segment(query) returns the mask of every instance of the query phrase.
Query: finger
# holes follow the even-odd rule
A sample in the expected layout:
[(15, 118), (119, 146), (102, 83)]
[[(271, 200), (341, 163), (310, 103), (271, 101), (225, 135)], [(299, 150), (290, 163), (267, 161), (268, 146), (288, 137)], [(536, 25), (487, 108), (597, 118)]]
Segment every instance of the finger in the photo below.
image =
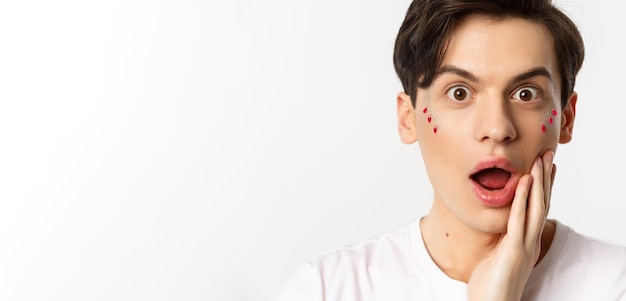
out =
[[(545, 219), (547, 216), (550, 200), (551, 190), (552, 192), (553, 172), (553, 165), (554, 153), (552, 150), (548, 150), (543, 154), (542, 158), (544, 163), (543, 166), (543, 188), (544, 216), (543, 223), (545, 226)], [(543, 224), (540, 230), (544, 229), (543, 228)]]
[(531, 175), (533, 179), (533, 184), (530, 189), (530, 196), (528, 200), (528, 204), (526, 224), (526, 232), (524, 238), (526, 249), (529, 251), (533, 250), (536, 245), (543, 227), (543, 223), (545, 219), (544, 186), (543, 178), (544, 168), (543, 160), (541, 158), (537, 158), (531, 170)]
[(551, 189), (551, 184), (553, 180), (552, 176), (552, 172), (554, 153), (552, 150), (548, 150), (543, 154), (542, 159), (544, 163), (543, 177), (544, 177), (543, 181), (544, 185), (543, 190), (544, 188), (544, 196), (546, 196), (544, 202), (547, 206), (547, 202), (548, 202)]
[(553, 162), (552, 166), (551, 181), (550, 186), (552, 189), (552, 187), (554, 183), (556, 171), (557, 166)]
[(556, 164), (553, 164), (552, 168), (551, 179), (549, 196), (546, 209), (546, 216), (548, 215), (550, 207), (551, 202), (551, 198), (552, 188), (554, 183), (556, 172), (557, 167)]
[(509, 218), (507, 225), (507, 236), (511, 237), (513, 241), (524, 242), (524, 238), (526, 214), (526, 210), (530, 188), (533, 180), (530, 175), (523, 175), (520, 179), (517, 185), (515, 195), (511, 207)]

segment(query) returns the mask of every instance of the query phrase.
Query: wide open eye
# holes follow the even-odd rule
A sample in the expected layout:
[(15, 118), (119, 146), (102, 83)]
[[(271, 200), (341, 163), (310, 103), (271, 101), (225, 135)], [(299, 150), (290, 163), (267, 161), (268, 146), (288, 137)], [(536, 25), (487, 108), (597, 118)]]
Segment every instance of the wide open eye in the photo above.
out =
[(454, 86), (447, 91), (447, 96), (452, 100), (460, 101), (464, 101), (470, 98), (471, 94), (471, 92), (468, 88), (461, 86)]
[(523, 87), (519, 89), (513, 94), (513, 99), (521, 101), (526, 102), (534, 100), (539, 97), (539, 92), (536, 88), (530, 87)]

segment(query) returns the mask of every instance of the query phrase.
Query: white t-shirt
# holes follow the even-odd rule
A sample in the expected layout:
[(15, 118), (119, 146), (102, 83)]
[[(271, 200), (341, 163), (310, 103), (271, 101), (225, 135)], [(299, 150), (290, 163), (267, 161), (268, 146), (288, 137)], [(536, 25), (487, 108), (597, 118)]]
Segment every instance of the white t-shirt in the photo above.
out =
[[(399, 230), (352, 246), (337, 248), (323, 254), (300, 266), (278, 293), (275, 301), (323, 301), (382, 300), (386, 301), (447, 300), (467, 300), (466, 291), (467, 287), (466, 283), (452, 279), (439, 269), (428, 254), (422, 238), (418, 219)], [(522, 300), (577, 300), (626, 301), (626, 247), (601, 241), (581, 235), (556, 220), (556, 231), (553, 241), (547, 253), (531, 274), (526, 286)]]

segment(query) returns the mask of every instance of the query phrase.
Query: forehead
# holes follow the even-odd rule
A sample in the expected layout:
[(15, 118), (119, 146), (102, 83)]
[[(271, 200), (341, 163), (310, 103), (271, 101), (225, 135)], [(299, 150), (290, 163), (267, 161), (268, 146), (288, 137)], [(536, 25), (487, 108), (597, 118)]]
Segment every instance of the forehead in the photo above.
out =
[(552, 36), (545, 26), (539, 23), (520, 18), (513, 18), (495, 19), (490, 17), (478, 15), (470, 15), (457, 24), (451, 35), (449, 43), (443, 60), (442, 65), (452, 65), (468, 71), (480, 77), (493, 78), (508, 78), (538, 67), (545, 67), (555, 79), (559, 78), (556, 55)]

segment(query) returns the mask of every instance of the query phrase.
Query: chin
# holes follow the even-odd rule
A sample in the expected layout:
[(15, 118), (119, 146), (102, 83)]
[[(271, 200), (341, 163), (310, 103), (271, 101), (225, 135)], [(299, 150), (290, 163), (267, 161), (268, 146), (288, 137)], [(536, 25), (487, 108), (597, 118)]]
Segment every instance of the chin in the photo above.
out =
[(510, 213), (510, 207), (505, 207), (507, 208), (490, 209), (478, 219), (473, 220), (470, 224), (471, 227), (480, 232), (494, 234), (506, 233), (507, 229), (508, 220)]

